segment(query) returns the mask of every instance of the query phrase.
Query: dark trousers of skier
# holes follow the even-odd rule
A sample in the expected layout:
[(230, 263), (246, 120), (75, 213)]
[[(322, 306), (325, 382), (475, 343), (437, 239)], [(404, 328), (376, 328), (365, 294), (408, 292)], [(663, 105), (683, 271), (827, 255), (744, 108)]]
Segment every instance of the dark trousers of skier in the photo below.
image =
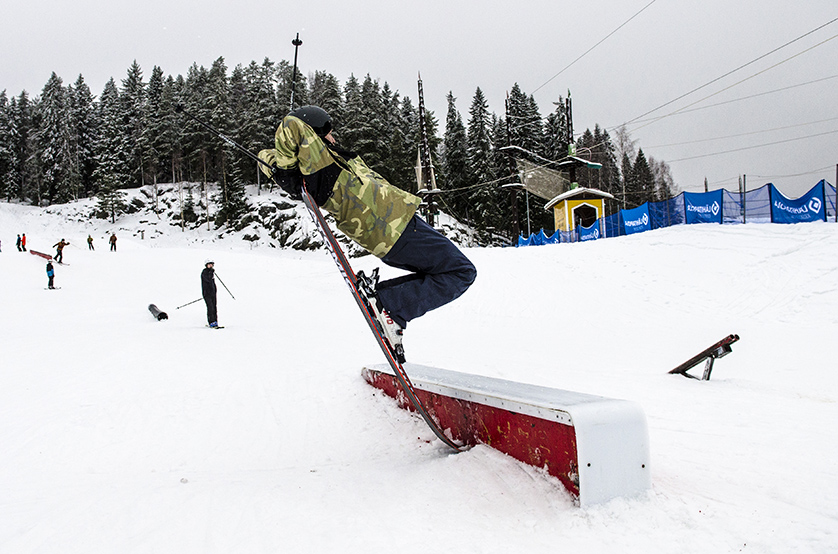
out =
[(55, 261), (59, 263), (62, 263), (63, 257), (63, 249), (58, 249), (55, 256)]
[(210, 296), (204, 296), (204, 300), (206, 304), (207, 308), (207, 319), (210, 326), (217, 323), (217, 299), (215, 295)]
[(451, 241), (434, 229), (416, 214), (411, 220), (393, 247), (382, 259), (385, 264), (411, 272), (407, 275), (378, 283), (377, 293), (392, 318), (404, 329), (407, 322), (448, 303), (462, 295), (476, 279), (476, 269), (468, 259)]

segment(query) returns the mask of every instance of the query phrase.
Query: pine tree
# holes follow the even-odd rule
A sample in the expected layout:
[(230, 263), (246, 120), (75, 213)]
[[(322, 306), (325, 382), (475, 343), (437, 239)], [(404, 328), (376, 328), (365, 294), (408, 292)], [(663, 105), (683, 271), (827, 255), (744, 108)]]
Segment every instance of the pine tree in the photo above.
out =
[(336, 128), (334, 136), (336, 137), (343, 147), (353, 151), (359, 151), (358, 147), (361, 141), (361, 137), (364, 131), (363, 127), (364, 121), (363, 104), (360, 84), (353, 73), (346, 82), (343, 89), (344, 101), (343, 120), (340, 126)]
[(97, 131), (96, 111), (94, 98), (81, 73), (75, 83), (69, 89), (70, 119), (73, 153), (73, 184), (77, 196), (80, 192), (84, 197), (89, 197), (94, 191), (93, 175), (95, 168), (94, 142)]
[(296, 73), (296, 82), (294, 92), (294, 107), (291, 106), (291, 86), (294, 66), (285, 60), (281, 60), (276, 67), (276, 74), (278, 79), (277, 92), (276, 96), (279, 110), (279, 118), (282, 118), (294, 109), (309, 103), (307, 96), (307, 81), (301, 69), (298, 67)]
[(171, 183), (184, 181), (184, 136), (184, 116), (176, 111), (176, 107), (183, 104), (185, 96), (186, 85), (183, 77), (179, 74), (177, 78), (167, 77), (164, 85), (161, 109), (166, 120), (164, 140), (162, 146), (171, 165)]
[(366, 164), (377, 171), (386, 171), (383, 167), (383, 163), (387, 156), (387, 142), (384, 104), (379, 83), (367, 74), (360, 88), (360, 107), (362, 116), (355, 121), (361, 125), (357, 126), (353, 147), (363, 158)]
[(389, 87), (386, 83), (383, 93), (384, 102), (386, 133), (387, 138), (386, 145), (386, 156), (381, 169), (386, 170), (386, 174), (382, 173), (390, 183), (404, 190), (415, 190), (413, 184), (415, 180), (414, 163), (415, 159), (411, 155), (409, 145), (416, 143), (407, 136), (410, 132), (410, 119), (404, 119), (402, 108), (402, 100), (399, 94), (390, 92)]
[(636, 196), (636, 201), (635, 206), (639, 206), (646, 202), (654, 202), (656, 199), (654, 178), (642, 148), (640, 148), (633, 165), (633, 173), (634, 189)]
[(130, 159), (131, 148), (124, 127), (123, 111), (120, 101), (119, 92), (113, 79), (109, 79), (105, 86), (99, 102), (99, 120), (101, 124), (95, 145), (96, 159), (96, 168), (94, 172), (94, 179), (98, 189), (97, 196), (99, 200), (98, 208), (100, 217), (110, 217), (112, 222), (125, 210), (124, 193), (118, 189), (125, 186), (129, 179), (130, 168), (126, 161)]
[(13, 141), (15, 168), (15, 173), (17, 181), (7, 193), (11, 197), (24, 201), (28, 197), (32, 197), (33, 184), (37, 181), (35, 167), (37, 162), (34, 153), (33, 104), (29, 99), (28, 92), (23, 91), (18, 97), (13, 99), (10, 108), (12, 123), (16, 131)]
[(558, 161), (564, 159), (568, 153), (568, 145), (567, 137), (568, 131), (568, 125), (566, 113), (566, 105), (564, 99), (560, 96), (557, 102), (553, 103), (556, 107), (554, 111), (547, 116), (544, 131), (545, 138), (543, 147), (544, 157), (553, 161)]
[[(246, 196), (247, 173), (252, 169), (249, 158), (237, 150), (227, 145), (225, 149), (225, 156), (229, 161), (222, 173), (223, 189), (219, 204), (220, 208), (216, 216), (216, 226), (225, 224), (233, 226), (247, 213), (248, 207)], [(239, 144), (242, 144), (242, 118), (249, 110), (249, 97), (243, 68), (239, 65), (232, 71), (227, 89), (228, 99), (226, 107), (228, 125), (230, 129), (226, 134)]]
[[(256, 152), (273, 144), (275, 132), (279, 122), (279, 110), (275, 93), (276, 79), (274, 63), (266, 57), (261, 65), (251, 62), (243, 71), (245, 97), (241, 101), (243, 106), (241, 117), (238, 121), (239, 129), (238, 136), (243, 146), (250, 151)], [(241, 178), (254, 183), (262, 174), (257, 174), (258, 168), (249, 160), (242, 160), (240, 166)]]
[(469, 119), (467, 129), (467, 146), (466, 151), (468, 174), (468, 185), (473, 187), (458, 205), (466, 205), (466, 217), (473, 225), (483, 228), (490, 226), (490, 215), (493, 210), (492, 194), (494, 185), (495, 174), (493, 165), (492, 120), (485, 97), (479, 86), (475, 92), (469, 111)]
[[(461, 116), (455, 105), (456, 99), (450, 91), (447, 97), (448, 107), (446, 118), (446, 129), (443, 142), (442, 171), (438, 181), (445, 184), (440, 187), (448, 190), (463, 191), (469, 183), (468, 174), (468, 141), (465, 127)], [(455, 217), (464, 218), (468, 207), (465, 195), (455, 195), (450, 196), (446, 195), (443, 199)]]
[(543, 155), (544, 134), (541, 117), (533, 97), (525, 95), (516, 82), (509, 94), (507, 114), (510, 145), (519, 147), (538, 155)]
[(50, 204), (69, 201), (72, 197), (71, 184), (72, 151), (67, 92), (63, 85), (63, 80), (53, 72), (42, 92), (41, 99), (38, 105), (39, 123), (36, 133), (37, 154), (39, 159), (43, 184), (43, 194)]
[(147, 123), (146, 86), (143, 80), (143, 72), (135, 59), (122, 82), (122, 88), (119, 95), (123, 122), (123, 128), (129, 148), (129, 157), (126, 163), (130, 169), (128, 176), (128, 182), (123, 185), (133, 188), (145, 185), (145, 166), (147, 153), (150, 148), (148, 142), (149, 136), (144, 129)]
[(339, 81), (331, 74), (321, 71), (316, 71), (311, 79), (309, 79), (309, 90), (308, 94), (311, 104), (321, 107), (329, 114), (333, 121), (333, 127), (340, 127), (343, 119), (343, 109), (340, 85)]
[[(190, 181), (200, 181), (205, 182), (208, 178), (210, 151), (213, 145), (213, 140), (218, 138), (210, 135), (207, 130), (192, 119), (184, 117), (179, 118), (182, 123), (184, 156), (186, 167), (186, 179)], [(193, 63), (189, 70), (185, 79), (182, 102), (188, 112), (201, 121), (210, 121), (211, 111), (206, 101), (209, 77), (206, 68)]]
[(15, 155), (15, 145), (18, 133), (12, 113), (12, 106), (7, 97), (4, 89), (0, 94), (0, 196), (5, 196), (9, 201), (18, 184), (17, 169), (17, 161)]
[(415, 170), (421, 132), (419, 128), (418, 109), (414, 107), (410, 98), (406, 96), (401, 99), (399, 107), (399, 124), (401, 129), (400, 133), (403, 146), (404, 156), (401, 160), (399, 178), (400, 187), (410, 192), (418, 192), (417, 176)]
[(156, 187), (158, 182), (168, 170), (167, 156), (171, 140), (168, 135), (172, 132), (168, 115), (171, 105), (167, 105), (164, 95), (165, 83), (163, 71), (159, 66), (154, 66), (147, 86), (146, 107), (145, 111), (146, 121), (142, 130), (143, 136), (143, 142), (146, 146), (145, 161), (145, 172), (155, 188), (155, 199), (156, 197)]

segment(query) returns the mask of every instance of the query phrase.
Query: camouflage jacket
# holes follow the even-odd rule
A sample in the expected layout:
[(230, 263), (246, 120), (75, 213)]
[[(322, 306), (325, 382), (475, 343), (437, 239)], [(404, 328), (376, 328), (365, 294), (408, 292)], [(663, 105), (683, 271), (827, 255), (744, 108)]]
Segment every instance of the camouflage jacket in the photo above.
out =
[(298, 168), (305, 178), (333, 164), (337, 164), (341, 169), (333, 187), (331, 195), (322, 207), (336, 218), (338, 229), (377, 257), (382, 257), (388, 253), (400, 236), (421, 202), (420, 198), (394, 186), (368, 167), (359, 156), (347, 160), (331, 149), (304, 121), (292, 116), (287, 116), (276, 131), (275, 148), (261, 151), (258, 156), (270, 164), (275, 163), (283, 169)]

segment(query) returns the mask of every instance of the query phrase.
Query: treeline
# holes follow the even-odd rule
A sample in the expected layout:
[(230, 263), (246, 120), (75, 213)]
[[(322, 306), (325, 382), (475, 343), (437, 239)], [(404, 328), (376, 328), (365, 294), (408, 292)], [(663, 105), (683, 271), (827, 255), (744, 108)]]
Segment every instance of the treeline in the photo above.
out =
[[(185, 76), (168, 76), (156, 65), (147, 80), (135, 61), (119, 84), (111, 78), (96, 99), (81, 75), (67, 87), (54, 72), (38, 97), (31, 98), (25, 91), (11, 98), (0, 92), (0, 197), (45, 205), (96, 195), (104, 212), (120, 209), (118, 189), (139, 187), (148, 184), (184, 181), (219, 184), (214, 217), (218, 225), (237, 220), (248, 211), (243, 186), (258, 182), (256, 163), (174, 109), (178, 105), (254, 153), (271, 145), (278, 121), (291, 110), (292, 68), (287, 61), (240, 64), (230, 71), (221, 57), (208, 69), (193, 63)], [(465, 123), (450, 93), (442, 137), (435, 114), (426, 110), (426, 125), (435, 162), (442, 209), (482, 230), (508, 231), (511, 226), (510, 196), (499, 185), (519, 181), (514, 159), (499, 148), (512, 144), (548, 160), (560, 160), (567, 155), (564, 101), (560, 96), (553, 112), (543, 119), (532, 96), (524, 93), (517, 84), (512, 87), (503, 117), (491, 112), (480, 88), (475, 91)], [(316, 104), (327, 110), (334, 119), (335, 135), (343, 147), (361, 153), (367, 163), (394, 184), (406, 190), (416, 191), (415, 165), (420, 134), (418, 112), (411, 99), (368, 75), (361, 81), (352, 74), (342, 85), (333, 75), (318, 70), (305, 76), (297, 72), (293, 105)], [(597, 126), (576, 140), (580, 155), (603, 164), (602, 171), (582, 171), (576, 176), (582, 186), (592, 186), (613, 193), (627, 208), (671, 194), (672, 183), (666, 164), (647, 159), (622, 130), (615, 145), (606, 131)], [(552, 216), (539, 208), (532, 211), (537, 225), (552, 229)], [(525, 209), (523, 194), (519, 196), (519, 212)]]

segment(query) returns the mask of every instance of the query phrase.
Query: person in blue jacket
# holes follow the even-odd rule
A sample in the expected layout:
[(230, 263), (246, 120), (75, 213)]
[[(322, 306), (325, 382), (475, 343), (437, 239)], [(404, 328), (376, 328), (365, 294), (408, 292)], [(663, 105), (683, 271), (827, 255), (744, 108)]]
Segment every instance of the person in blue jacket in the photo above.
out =
[(54, 269), (51, 261), (48, 261), (46, 265), (46, 271), (48, 278), (48, 289), (55, 289), (54, 284)]

